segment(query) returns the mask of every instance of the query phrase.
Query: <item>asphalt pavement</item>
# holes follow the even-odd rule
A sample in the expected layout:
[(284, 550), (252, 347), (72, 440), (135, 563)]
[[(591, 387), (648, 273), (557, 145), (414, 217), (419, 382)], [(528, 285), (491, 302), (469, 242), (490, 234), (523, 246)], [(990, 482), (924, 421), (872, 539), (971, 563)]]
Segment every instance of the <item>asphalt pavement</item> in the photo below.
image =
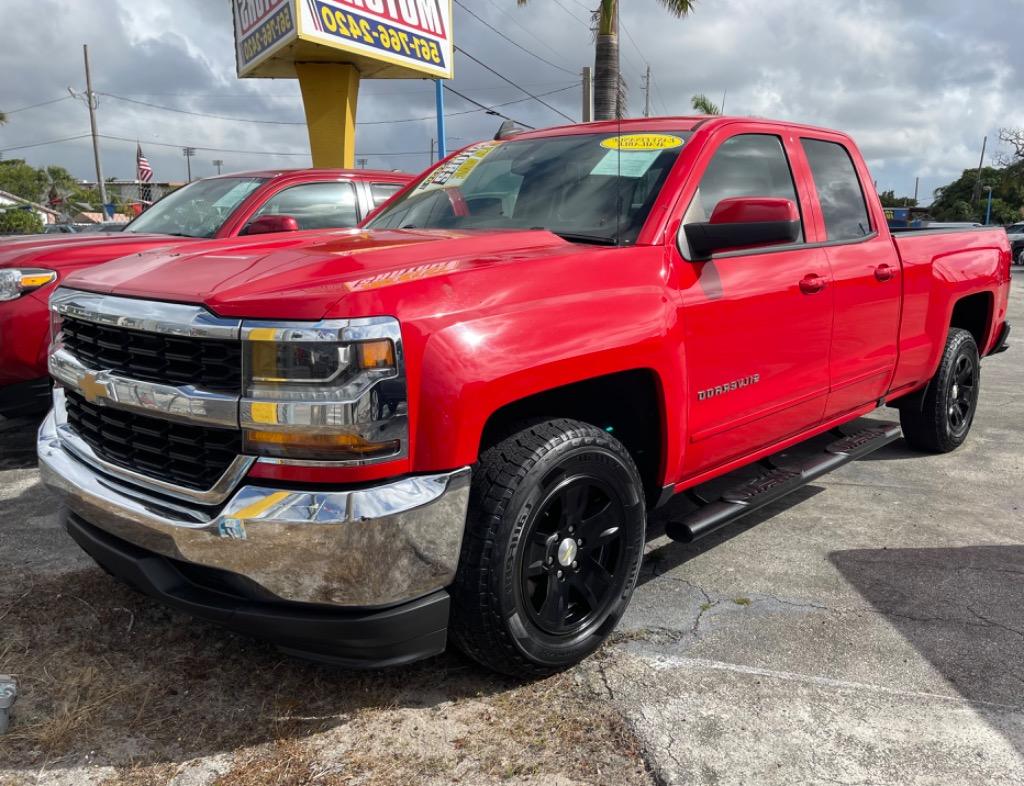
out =
[[(610, 645), (577, 669), (577, 679), (620, 713), (638, 739), (653, 782), (663, 784), (1024, 784), (1024, 396), (1024, 338), (1010, 351), (984, 361), (979, 412), (967, 444), (952, 454), (933, 456), (912, 453), (901, 439), (867, 458), (844, 467), (762, 511), (691, 547), (653, 538), (634, 602)], [(8, 583), (3, 595), (17, 600), (19, 574), (95, 569), (60, 528), (55, 503), (39, 482), (33, 459), (33, 423), (0, 423), (0, 573)], [(1010, 319), (1024, 336), (1024, 301), (1019, 274), (1011, 298)], [(881, 409), (871, 417), (895, 421), (895, 410)]]

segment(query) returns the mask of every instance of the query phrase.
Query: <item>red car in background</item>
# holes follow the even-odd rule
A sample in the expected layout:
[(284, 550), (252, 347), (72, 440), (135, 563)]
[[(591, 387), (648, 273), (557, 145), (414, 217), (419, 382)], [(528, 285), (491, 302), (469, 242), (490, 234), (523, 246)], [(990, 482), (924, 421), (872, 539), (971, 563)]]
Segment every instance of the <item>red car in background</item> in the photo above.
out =
[(50, 406), (50, 383), (46, 361), (49, 334), (48, 299), (53, 288), (70, 273), (156, 247), (201, 240), (292, 231), (353, 227), (412, 180), (412, 176), (400, 173), (369, 170), (306, 169), (244, 172), (198, 180), (168, 195), (128, 225), (122, 233), (45, 236), (20, 236), (0, 240), (0, 416), (11, 417), (41, 413)]

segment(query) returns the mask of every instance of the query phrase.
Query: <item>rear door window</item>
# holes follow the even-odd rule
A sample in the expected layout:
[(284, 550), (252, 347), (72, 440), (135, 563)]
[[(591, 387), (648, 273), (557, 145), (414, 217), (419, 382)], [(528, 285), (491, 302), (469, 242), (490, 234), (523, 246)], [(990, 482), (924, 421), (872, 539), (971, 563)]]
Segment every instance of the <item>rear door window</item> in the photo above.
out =
[(871, 226), (863, 190), (851, 157), (845, 147), (837, 143), (813, 139), (802, 139), (801, 143), (807, 157), (818, 195), (829, 241), (846, 241), (859, 239), (871, 233)]
[(301, 229), (347, 228), (356, 226), (360, 219), (357, 207), (355, 190), (351, 182), (344, 181), (334, 181), (303, 184), (284, 189), (271, 197), (253, 217), (252, 221), (264, 215), (286, 215), (295, 218)]
[(371, 197), (374, 207), (380, 206), (405, 186), (399, 183), (381, 183), (371, 183), (370, 186)]

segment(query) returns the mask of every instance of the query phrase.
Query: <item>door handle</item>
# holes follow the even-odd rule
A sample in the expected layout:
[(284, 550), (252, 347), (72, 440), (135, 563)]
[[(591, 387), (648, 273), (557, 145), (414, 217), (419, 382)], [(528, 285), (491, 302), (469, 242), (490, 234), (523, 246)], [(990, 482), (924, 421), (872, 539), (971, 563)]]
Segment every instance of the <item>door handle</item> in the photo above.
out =
[(887, 264), (884, 263), (875, 268), (874, 274), (876, 279), (881, 282), (887, 281), (893, 278), (895, 274), (895, 269)]
[(800, 290), (805, 294), (814, 294), (823, 290), (827, 283), (826, 279), (816, 274), (807, 274), (799, 283)]

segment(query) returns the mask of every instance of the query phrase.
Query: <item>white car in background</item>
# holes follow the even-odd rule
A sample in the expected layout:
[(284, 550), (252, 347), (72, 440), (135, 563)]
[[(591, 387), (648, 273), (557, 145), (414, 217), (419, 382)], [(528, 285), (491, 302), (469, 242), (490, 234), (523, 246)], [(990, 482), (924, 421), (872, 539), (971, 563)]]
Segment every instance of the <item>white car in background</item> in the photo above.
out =
[(1024, 265), (1024, 222), (1020, 222), (1006, 227), (1006, 231), (1011, 244), (1012, 252), (1013, 264), (1018, 265)]

